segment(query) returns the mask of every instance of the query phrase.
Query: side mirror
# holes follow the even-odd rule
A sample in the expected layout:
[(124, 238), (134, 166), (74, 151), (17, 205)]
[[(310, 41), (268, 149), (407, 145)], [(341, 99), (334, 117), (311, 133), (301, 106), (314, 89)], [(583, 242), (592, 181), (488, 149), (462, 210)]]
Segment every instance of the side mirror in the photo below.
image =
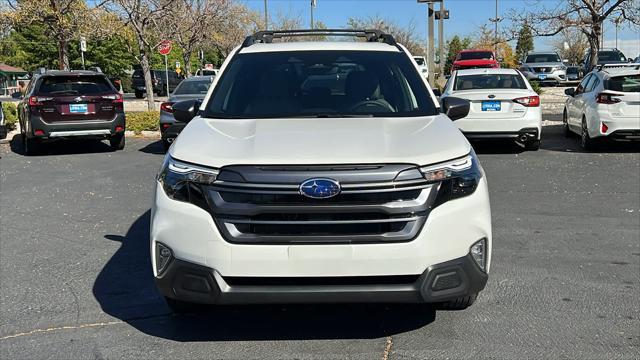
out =
[(470, 108), (470, 103), (468, 100), (454, 97), (447, 97), (442, 100), (442, 111), (453, 121), (466, 117), (468, 115)]
[(436, 97), (440, 97), (442, 94), (440, 90), (436, 88), (432, 89), (433, 92)]
[(573, 97), (575, 94), (575, 89), (573, 88), (566, 88), (568, 89), (564, 89), (566, 90), (564, 91), (566, 95)]
[(186, 100), (175, 103), (172, 107), (174, 117), (178, 122), (188, 123), (198, 114), (199, 110), (202, 100)]

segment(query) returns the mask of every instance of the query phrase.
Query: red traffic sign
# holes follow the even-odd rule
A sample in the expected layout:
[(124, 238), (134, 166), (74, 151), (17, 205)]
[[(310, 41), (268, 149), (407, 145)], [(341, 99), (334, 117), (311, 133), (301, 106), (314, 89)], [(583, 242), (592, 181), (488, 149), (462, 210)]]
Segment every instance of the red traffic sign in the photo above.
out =
[(164, 40), (160, 42), (158, 46), (158, 50), (161, 55), (167, 55), (171, 52), (172, 48), (172, 42), (168, 40)]

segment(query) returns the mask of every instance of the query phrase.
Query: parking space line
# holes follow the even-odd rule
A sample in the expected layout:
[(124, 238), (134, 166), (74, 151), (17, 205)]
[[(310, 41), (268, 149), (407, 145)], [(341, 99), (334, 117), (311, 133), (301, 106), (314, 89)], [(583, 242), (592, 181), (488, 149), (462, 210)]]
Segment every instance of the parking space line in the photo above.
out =
[(99, 327), (115, 325), (124, 324), (124, 321), (113, 321), (111, 322), (91, 323), (72, 326), (64, 326), (54, 327), (43, 329), (37, 329), (26, 332), (18, 333), (1, 337), (0, 336), (0, 340), (4, 340), (14, 338), (41, 333), (51, 332), (61, 330), (69, 330), (87, 328)]

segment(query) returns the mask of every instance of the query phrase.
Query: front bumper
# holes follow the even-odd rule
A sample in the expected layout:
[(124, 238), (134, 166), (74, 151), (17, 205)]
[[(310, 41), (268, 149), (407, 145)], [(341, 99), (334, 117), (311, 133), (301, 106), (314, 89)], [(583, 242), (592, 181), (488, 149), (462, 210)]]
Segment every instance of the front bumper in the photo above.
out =
[(556, 71), (552, 73), (548, 73), (526, 72), (524, 74), (528, 81), (537, 81), (543, 83), (556, 83), (558, 84), (567, 82), (567, 76), (565, 71)]
[(430, 303), (447, 301), (479, 292), (484, 289), (489, 276), (477, 266), (470, 254), (466, 256), (431, 266), (414, 280), (414, 277), (368, 277), (331, 279), (327, 278), (302, 279), (298, 278), (226, 278), (214, 269), (180, 260), (172, 260), (163, 273), (154, 279), (160, 292), (167, 297), (189, 302), (208, 304), (252, 304), (275, 303), (358, 303), (366, 302), (387, 303)]
[[(105, 138), (125, 131), (125, 113), (116, 113), (112, 120), (97, 120), (58, 122), (52, 122), (48, 123), (43, 121), (39, 116), (31, 116), (30, 122), (27, 124), (29, 127), (26, 132), (28, 137), (34, 137), (42, 139), (53, 138), (83, 137), (90, 138)], [(43, 134), (37, 136), (33, 135), (35, 130), (42, 130)]]

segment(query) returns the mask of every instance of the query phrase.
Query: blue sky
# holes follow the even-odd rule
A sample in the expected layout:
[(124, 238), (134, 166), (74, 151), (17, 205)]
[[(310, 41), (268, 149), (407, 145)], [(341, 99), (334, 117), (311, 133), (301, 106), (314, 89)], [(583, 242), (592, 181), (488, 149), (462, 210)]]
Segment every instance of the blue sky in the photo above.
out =
[[(365, 17), (375, 15), (391, 19), (401, 24), (407, 24), (413, 20), (417, 24), (421, 35), (426, 39), (426, 16), (427, 8), (426, 4), (418, 4), (416, 0), (317, 0), (317, 6), (314, 12), (315, 19), (322, 21), (330, 27), (344, 27), (349, 17)], [(473, 36), (479, 27), (495, 16), (495, 0), (445, 0), (445, 7), (450, 10), (451, 18), (445, 21), (445, 38), (449, 38), (456, 34)], [(279, 11), (285, 14), (301, 15), (308, 27), (310, 16), (309, 10), (311, 0), (267, 0), (270, 14), (274, 14)], [(640, 51), (640, 35), (637, 30), (625, 29), (620, 28), (618, 33), (619, 47), (627, 56), (636, 57)], [(543, 4), (548, 7), (558, 4), (559, 0), (498, 0), (499, 13), (513, 8), (526, 10)], [(605, 23), (605, 46), (612, 46), (615, 42), (615, 30), (613, 24)], [(536, 38), (535, 43), (536, 50), (551, 50), (551, 38)], [(244, 2), (250, 7), (261, 12), (264, 8), (264, 0), (245, 0)]]

